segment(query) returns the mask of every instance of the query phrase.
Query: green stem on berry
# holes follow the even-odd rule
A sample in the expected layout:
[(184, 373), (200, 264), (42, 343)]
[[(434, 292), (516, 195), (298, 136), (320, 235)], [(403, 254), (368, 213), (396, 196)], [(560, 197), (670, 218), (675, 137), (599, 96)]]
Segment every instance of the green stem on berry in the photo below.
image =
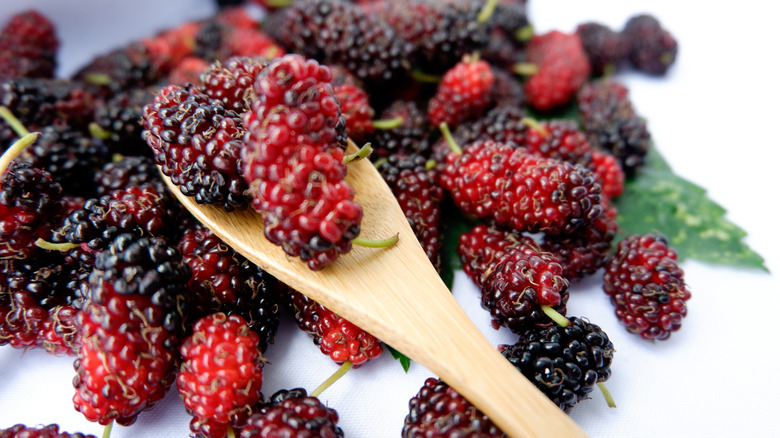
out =
[(441, 122), (439, 126), (440, 131), (441, 131), (443, 136), (450, 148), (450, 150), (458, 155), (463, 155), (463, 150), (457, 143), (454, 138), (446, 122)]
[(343, 158), (343, 161), (346, 165), (360, 160), (368, 157), (373, 152), (373, 148), (372, 148), (370, 143), (365, 143), (358, 151), (352, 154), (345, 155)]
[(354, 244), (360, 246), (374, 248), (386, 248), (392, 246), (399, 241), (399, 236), (400, 235), (396, 234), (388, 238), (376, 240), (365, 239), (358, 237), (353, 238), (351, 241)]
[(91, 122), (88, 126), (89, 131), (92, 136), (101, 140), (106, 140), (111, 136), (111, 132), (101, 127), (95, 122)]
[(412, 78), (418, 82), (429, 83), (437, 83), (441, 81), (441, 76), (425, 73), (418, 69), (414, 69), (412, 72)]
[(227, 438), (234, 438), (236, 437), (235, 432), (231, 425), (229, 424), (228, 423), (227, 430)]
[(375, 168), (378, 169), (385, 163), (386, 163), (389, 161), (387, 157), (383, 157), (378, 159), (373, 163)]
[(0, 157), (0, 175), (2, 175), (10, 164), (21, 152), (32, 144), (40, 133), (36, 132), (34, 133), (30, 133), (25, 135), (11, 145)]
[(326, 389), (342, 377), (351, 369), (353, 365), (351, 361), (347, 360), (340, 366), (338, 370), (334, 373), (313, 391), (309, 395), (313, 397), (317, 397)]
[(533, 118), (529, 117), (523, 117), (520, 121), (529, 127), (539, 132), (542, 136), (546, 137), (550, 132), (537, 120)]
[(561, 327), (565, 327), (569, 325), (569, 320), (563, 315), (548, 305), (542, 305), (541, 308), (543, 312)]
[(106, 86), (112, 84), (112, 79), (110, 75), (102, 73), (97, 73), (91, 72), (93, 73), (86, 73), (83, 80), (89, 84), (96, 85), (102, 85)]
[(530, 76), (536, 74), (539, 70), (539, 66), (532, 63), (518, 62), (512, 66), (512, 71), (516, 74), (524, 76)]
[(498, 1), (496, 0), (487, 0), (477, 16), (476, 21), (479, 23), (485, 23), (493, 14), (497, 5)]
[(113, 425), (113, 421), (112, 421), (105, 425), (103, 431), (102, 438), (109, 438), (112, 430)]
[(427, 170), (431, 170), (435, 169), (438, 161), (432, 158), (430, 159), (428, 159), (425, 163), (425, 169)]
[(288, 6), (292, 3), (292, 0), (267, 0), (266, 5), (270, 8), (280, 8)]
[(26, 135), (30, 134), (30, 132), (24, 125), (8, 108), (4, 106), (0, 106), (0, 116), (12, 129), (19, 137), (23, 137)]
[(372, 124), (375, 129), (380, 129), (385, 130), (392, 129), (400, 127), (404, 120), (401, 116), (389, 119), (380, 119), (372, 121)]
[(616, 408), (616, 404), (611, 394), (606, 386), (603, 382), (597, 382), (598, 387), (602, 393), (608, 406), (612, 408)]
[(34, 243), (38, 247), (46, 250), (57, 251), (65, 252), (80, 246), (79, 244), (69, 242), (61, 243), (57, 243), (49, 242), (39, 237)]
[(514, 33), (514, 37), (519, 41), (525, 42), (529, 40), (534, 36), (534, 30), (533, 25), (529, 24), (525, 26), (517, 29)]

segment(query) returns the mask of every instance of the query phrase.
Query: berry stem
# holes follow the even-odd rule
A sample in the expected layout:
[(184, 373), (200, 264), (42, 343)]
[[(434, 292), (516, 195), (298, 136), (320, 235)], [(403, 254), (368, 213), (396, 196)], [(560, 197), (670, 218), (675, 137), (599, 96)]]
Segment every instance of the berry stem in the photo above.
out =
[(543, 312), (561, 327), (565, 327), (569, 325), (569, 320), (563, 315), (548, 305), (542, 305), (541, 308)]
[(235, 432), (233, 428), (230, 424), (228, 424), (227, 429), (227, 438), (234, 438), (236, 437)]
[(268, 0), (266, 3), (268, 7), (273, 8), (280, 8), (288, 6), (292, 3), (292, 0)]
[(437, 83), (441, 81), (441, 76), (434, 75), (425, 73), (418, 69), (412, 70), (412, 78), (418, 82), (427, 83)]
[(537, 120), (531, 117), (523, 117), (520, 121), (529, 127), (539, 132), (542, 136), (546, 137), (550, 132)]
[(512, 71), (516, 74), (524, 76), (530, 76), (538, 73), (539, 69), (538, 65), (531, 63), (518, 62), (512, 66)]
[(0, 106), (0, 115), (19, 137), (23, 137), (31, 133), (24, 125), (8, 108), (4, 106)]
[(105, 425), (103, 431), (102, 438), (109, 438), (112, 430), (113, 425), (113, 421), (112, 421)]
[(313, 397), (318, 397), (323, 391), (329, 387), (347, 373), (351, 369), (353, 365), (351, 361), (347, 360), (342, 364), (336, 372), (335, 372), (327, 379), (314, 390), (309, 395)]
[(497, 5), (498, 0), (487, 0), (477, 16), (476, 21), (479, 23), (485, 23), (493, 14)]
[(345, 155), (343, 158), (343, 163), (348, 164), (358, 161), (367, 157), (374, 151), (370, 143), (365, 143), (358, 151), (352, 154)]
[(80, 246), (79, 244), (69, 242), (61, 243), (57, 243), (49, 242), (41, 238), (39, 238), (33, 243), (40, 248), (47, 250), (64, 252)]
[(522, 41), (524, 42), (529, 40), (533, 37), (534, 31), (534, 27), (530, 24), (523, 27), (519, 28), (515, 31), (514, 36), (518, 41)]
[(463, 155), (463, 150), (457, 143), (454, 138), (446, 122), (442, 122), (439, 126), (441, 132), (443, 136), (447, 142), (450, 148), (450, 150), (458, 155)]
[(388, 238), (377, 240), (372, 240), (356, 237), (351, 240), (352, 243), (359, 246), (375, 248), (384, 248), (389, 247), (395, 244), (399, 240), (399, 236), (400, 235), (396, 234)]
[(380, 129), (384, 130), (393, 129), (399, 127), (404, 121), (403, 117), (398, 117), (387, 119), (380, 119), (372, 121), (372, 124), (375, 129)]
[(614, 408), (616, 407), (616, 404), (611, 394), (608, 389), (604, 383), (605, 382), (597, 382), (598, 387), (602, 393), (609, 407)]
[(89, 133), (94, 137), (102, 140), (106, 140), (111, 136), (111, 132), (101, 127), (95, 122), (91, 122), (88, 126)]
[(21, 152), (32, 144), (40, 133), (36, 132), (34, 133), (30, 133), (25, 135), (11, 145), (0, 157), (0, 175), (2, 175), (10, 164)]

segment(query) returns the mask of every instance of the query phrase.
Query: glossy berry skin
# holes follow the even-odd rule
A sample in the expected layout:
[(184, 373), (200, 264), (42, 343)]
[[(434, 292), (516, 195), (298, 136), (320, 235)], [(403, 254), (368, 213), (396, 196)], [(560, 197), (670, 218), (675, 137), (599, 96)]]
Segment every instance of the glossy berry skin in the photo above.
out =
[(314, 344), (319, 346), (321, 351), (338, 364), (349, 361), (353, 364), (353, 368), (357, 368), (369, 360), (377, 358), (383, 351), (382, 343), (376, 338), (330, 310), (319, 304), (297, 291), (290, 289), (284, 298), (288, 309), (293, 315), (300, 329), (306, 332), (312, 337)]
[(55, 424), (51, 424), (43, 426), (28, 426), (21, 424), (17, 424), (8, 428), (0, 430), (0, 438), (97, 438), (93, 435), (89, 435), (80, 433), (72, 433), (61, 431), (59, 425)]
[(565, 315), (569, 292), (569, 283), (563, 275), (563, 268), (557, 256), (544, 250), (537, 244), (526, 241), (507, 251), (506, 255), (497, 261), (487, 276), (481, 289), (482, 296), (481, 305), (491, 313), (493, 327), (505, 326), (515, 333), (520, 333), (535, 325), (549, 325), (551, 321), (543, 312), (541, 306), (548, 306)]
[(526, 132), (525, 142), (520, 144), (530, 152), (549, 158), (553, 158), (591, 168), (592, 156), (592, 149), (584, 132), (579, 129), (576, 121), (568, 119), (553, 119), (530, 123)]
[(282, 247), (287, 254), (301, 258), (312, 269), (320, 269), (351, 249), (351, 240), (359, 234), (363, 208), (354, 200), (354, 191), (345, 180), (347, 169), (343, 161), (346, 142), (346, 127), (332, 85), (332, 74), (326, 66), (298, 55), (286, 55), (272, 61), (258, 77), (254, 87), (258, 97), (244, 116), (244, 124), (246, 128), (245, 145), (241, 153), (244, 169), (244, 177), (249, 185), (254, 209), (263, 215), (265, 225), (264, 232), (269, 241)]
[(520, 340), (515, 344), (498, 346), (502, 354), (527, 378), (554, 403), (567, 413), (578, 402), (587, 398), (597, 383), (604, 382), (610, 377), (614, 346), (605, 332), (598, 326), (578, 317), (568, 317), (569, 323), (565, 328), (555, 324), (542, 328), (534, 328), (521, 335)]
[(131, 187), (142, 187), (148, 185), (154, 186), (158, 193), (165, 193), (169, 190), (161, 177), (159, 170), (152, 158), (145, 156), (125, 156), (118, 160), (109, 162), (103, 165), (94, 175), (94, 183), (98, 198), (99, 197), (110, 195), (116, 191), (125, 190)]
[(190, 266), (193, 274), (188, 284), (191, 295), (191, 321), (218, 312), (230, 315), (240, 315), (258, 336), (257, 344), (262, 352), (272, 343), (279, 324), (279, 312), (282, 284), (275, 278), (236, 252), (210, 230), (199, 223), (194, 223), (185, 230), (177, 245), (182, 254), (182, 260)]
[(258, 346), (259, 337), (240, 316), (215, 313), (199, 319), (193, 327), (192, 334), (181, 344), (180, 351), (183, 361), (176, 379), (176, 384), (185, 406), (193, 416), (215, 422), (229, 424), (243, 424), (248, 414), (246, 407), (252, 406), (263, 398), (260, 391), (263, 380), (262, 368), (265, 360)]
[(602, 196), (606, 199), (612, 200), (620, 196), (624, 192), (626, 175), (619, 160), (611, 153), (601, 149), (594, 149), (591, 153), (591, 162), (590, 167), (602, 188)]
[(242, 175), (243, 168), (240, 155), (243, 144), (242, 138), (245, 132), (239, 115), (225, 107), (221, 101), (214, 100), (195, 87), (182, 87), (171, 85), (162, 89), (151, 103), (146, 105), (143, 110), (144, 138), (154, 153), (155, 162), (161, 167), (163, 173), (187, 196), (192, 196), (198, 203), (215, 205), (227, 211), (246, 208), (250, 199), (247, 193), (248, 186)]
[(261, 405), (260, 409), (249, 417), (247, 425), (241, 429), (240, 438), (290, 437), (305, 438), (336, 438), (343, 437), (344, 433), (338, 425), (338, 413), (321, 402), (318, 398), (309, 396), (305, 389), (297, 388), (290, 390), (281, 390), (273, 394), (265, 404)]
[(438, 127), (441, 123), (445, 123), (449, 126), (453, 127), (470, 118), (478, 116), (489, 106), (494, 76), (489, 64), (483, 60), (474, 60), (467, 57), (446, 72), (437, 87), (436, 92), (428, 104), (427, 113), (431, 124)]
[(98, 254), (86, 290), (87, 298), (77, 318), (82, 342), (78, 357), (74, 363), (77, 374), (73, 383), (76, 391), (73, 397), (74, 407), (88, 420), (105, 425), (113, 421), (125, 426), (135, 422), (139, 414), (162, 398), (175, 379), (179, 344), (184, 332), (184, 320), (187, 309), (186, 283), (191, 274), (189, 267), (181, 262), (179, 252), (160, 238), (134, 237), (128, 233), (117, 237), (107, 249)]
[(417, 438), (432, 437), (451, 438), (462, 437), (485, 438), (496, 438), (507, 437), (492, 422), (489, 418), (455, 390), (441, 380), (433, 377), (426, 379), (423, 386), (419, 391), (409, 402), (409, 412), (404, 421), (404, 425), (401, 434), (402, 438)]
[(670, 247), (665, 237), (659, 234), (648, 233), (641, 235), (629, 235), (618, 243), (616, 252), (609, 259), (605, 267), (603, 287), (615, 307), (617, 317), (627, 330), (649, 340), (664, 340), (669, 338), (671, 333), (681, 328), (682, 320), (687, 314), (686, 302), (692, 297), (684, 281), (684, 273), (678, 264), (676, 251)]
[(586, 81), (590, 74), (590, 64), (577, 34), (566, 33), (555, 30), (550, 32), (532, 37), (526, 48), (527, 62), (538, 65), (538, 72), (529, 77), (524, 84), (525, 97), (529, 105), (538, 111), (548, 111), (561, 106), (572, 100), (578, 90)]
[(399, 126), (389, 129), (375, 130), (370, 140), (373, 149), (372, 157), (383, 157), (393, 154), (419, 154), (425, 156), (430, 155), (430, 125), (426, 113), (422, 111), (416, 102), (399, 99), (389, 104), (380, 115), (380, 119), (387, 120), (401, 117), (402, 122)]
[(479, 218), (490, 218), (499, 225), (510, 227), (518, 231), (543, 232), (550, 234), (570, 233), (594, 220), (601, 214), (600, 197), (600, 187), (595, 181), (593, 174), (582, 166), (533, 154), (522, 148), (487, 140), (466, 146), (462, 154), (450, 153), (447, 157), (447, 164), (440, 178), (442, 186), (447, 189), (460, 209)]

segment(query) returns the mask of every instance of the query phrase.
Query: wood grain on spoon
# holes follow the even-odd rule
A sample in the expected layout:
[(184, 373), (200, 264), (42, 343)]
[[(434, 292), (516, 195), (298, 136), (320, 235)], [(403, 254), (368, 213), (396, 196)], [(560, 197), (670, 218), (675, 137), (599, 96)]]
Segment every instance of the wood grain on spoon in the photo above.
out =
[[(261, 216), (253, 211), (229, 212), (207, 205), (200, 205), (171, 185), (174, 193), (192, 214), (238, 252), (284, 282), (364, 329), (437, 375), (484, 412), (510, 437), (585, 437), (585, 433), (561, 410), (519, 373), (478, 330), (460, 307), (428, 259), (389, 188), (368, 159), (349, 164), (347, 179), (364, 211), (360, 237), (378, 240), (398, 233), (400, 241), (392, 247), (379, 249), (354, 246), (351, 251), (319, 271), (311, 271), (300, 259), (287, 256), (280, 247), (270, 243), (264, 236)], [(357, 149), (350, 144), (350, 152)]]

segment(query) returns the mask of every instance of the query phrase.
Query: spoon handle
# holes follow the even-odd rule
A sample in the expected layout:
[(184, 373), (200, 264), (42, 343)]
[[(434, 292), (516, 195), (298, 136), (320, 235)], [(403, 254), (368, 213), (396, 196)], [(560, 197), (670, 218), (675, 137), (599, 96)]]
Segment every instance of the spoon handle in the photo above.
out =
[(393, 247), (379, 249), (356, 246), (320, 271), (311, 271), (301, 260), (284, 255), (282, 249), (269, 242), (263, 235), (261, 215), (251, 211), (225, 212), (212, 206), (200, 205), (173, 186), (172, 191), (191, 213), (234, 249), (279, 279), (367, 331), (434, 373), (474, 404), (510, 437), (585, 437), (584, 432), (560, 409), (539, 391), (498, 352), (474, 325), (459, 305), (428, 259), (388, 186), (367, 159), (350, 164), (347, 181), (356, 191), (356, 199), (364, 208), (361, 237), (376, 239), (398, 234), (400, 239)]

